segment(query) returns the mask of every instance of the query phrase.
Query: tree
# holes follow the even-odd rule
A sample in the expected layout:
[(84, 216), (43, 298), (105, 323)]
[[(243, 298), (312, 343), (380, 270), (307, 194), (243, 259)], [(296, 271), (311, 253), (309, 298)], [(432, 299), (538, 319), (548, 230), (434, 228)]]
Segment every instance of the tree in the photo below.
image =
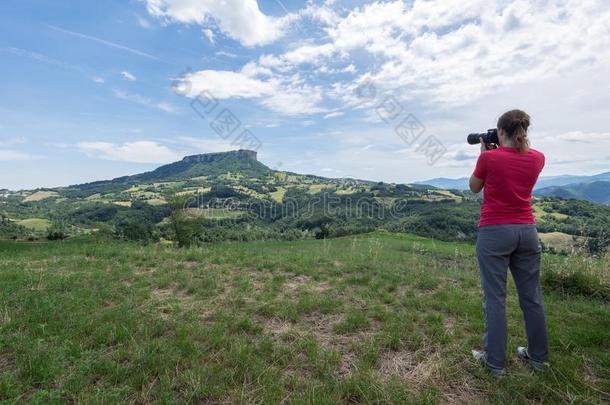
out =
[(587, 246), (588, 250), (591, 255), (602, 256), (607, 253), (608, 249), (610, 245), (610, 232), (601, 232), (598, 237), (592, 238), (594, 237), (588, 238), (587, 242)]
[(158, 241), (158, 236), (153, 224), (144, 220), (141, 220), (137, 218), (131, 218), (120, 221), (115, 225), (115, 237), (123, 240), (147, 243), (147, 242)]
[(56, 240), (63, 240), (68, 237), (68, 233), (66, 224), (62, 221), (54, 221), (48, 229), (46, 238), (51, 241)]

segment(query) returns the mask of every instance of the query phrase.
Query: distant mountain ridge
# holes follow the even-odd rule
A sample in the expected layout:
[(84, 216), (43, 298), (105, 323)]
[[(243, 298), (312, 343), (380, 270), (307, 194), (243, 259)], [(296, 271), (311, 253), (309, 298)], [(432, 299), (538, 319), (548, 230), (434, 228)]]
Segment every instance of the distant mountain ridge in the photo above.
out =
[[(553, 186), (563, 186), (572, 185), (580, 183), (590, 183), (598, 181), (610, 181), (610, 171), (598, 174), (589, 176), (569, 175), (549, 176), (540, 177), (536, 185), (535, 189), (540, 189)], [(453, 189), (467, 190), (469, 178), (465, 177), (452, 179), (453, 178), (444, 178), (440, 177), (422, 181), (415, 182), (414, 184), (430, 185), (438, 188)]]
[(605, 172), (599, 174), (588, 176), (566, 175), (543, 177), (540, 178), (537, 184), (536, 189), (540, 189), (548, 187), (557, 186), (564, 186), (578, 184), (584, 184), (591, 183), (599, 181), (610, 181), (610, 172)]
[(596, 181), (589, 183), (579, 183), (560, 186), (551, 186), (536, 190), (534, 194), (537, 196), (545, 196), (558, 197), (566, 199), (574, 199), (587, 200), (593, 202), (604, 204), (610, 204), (610, 181)]
[(438, 188), (446, 189), (469, 190), (469, 179), (465, 177), (453, 179), (449, 178), (442, 178), (434, 178), (429, 180), (419, 181), (412, 184), (425, 185), (432, 186)]
[[(534, 190), (534, 196), (543, 196), (578, 199), (605, 204), (610, 204), (610, 172), (605, 172), (596, 175), (588, 176), (569, 175), (551, 176), (544, 176), (539, 179)], [(426, 185), (442, 189), (469, 190), (469, 179), (465, 177), (455, 179), (447, 178), (436, 178), (428, 180), (416, 182), (415, 184)]]

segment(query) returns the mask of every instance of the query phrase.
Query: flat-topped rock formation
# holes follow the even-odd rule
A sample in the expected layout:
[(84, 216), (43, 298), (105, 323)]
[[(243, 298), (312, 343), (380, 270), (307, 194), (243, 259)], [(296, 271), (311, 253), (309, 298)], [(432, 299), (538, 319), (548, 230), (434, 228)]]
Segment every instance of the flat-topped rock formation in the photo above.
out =
[(209, 153), (193, 155), (184, 157), (183, 161), (191, 163), (207, 163), (219, 161), (229, 157), (235, 157), (239, 159), (251, 159), (257, 161), (257, 151), (239, 149), (241, 150), (215, 153)]

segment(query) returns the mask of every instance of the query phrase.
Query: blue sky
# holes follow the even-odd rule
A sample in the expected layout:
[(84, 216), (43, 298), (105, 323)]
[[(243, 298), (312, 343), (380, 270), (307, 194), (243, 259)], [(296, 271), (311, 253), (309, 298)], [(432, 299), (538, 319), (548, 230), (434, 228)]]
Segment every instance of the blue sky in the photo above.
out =
[[(498, 116), (507, 109), (521, 107), (532, 114), (531, 143), (547, 155), (546, 175), (595, 173), (610, 170), (610, 133), (607, 122), (610, 113), (610, 6), (607, 1), (446, 0), (442, 1), (240, 0), (42, 1), (4, 0), (0, 20), (0, 188), (15, 189), (67, 185), (146, 171), (189, 154), (228, 150), (240, 147), (239, 135), (246, 130), (257, 146), (260, 160), (273, 168), (333, 177), (354, 177), (404, 183), (434, 177), (456, 177), (469, 175), (479, 150), (464, 143), (465, 134), (493, 127)], [(233, 134), (217, 133), (209, 123), (225, 109), (241, 122)], [(218, 107), (204, 118), (191, 109), (191, 102), (202, 94), (211, 95)], [(375, 97), (361, 91), (375, 89)]]

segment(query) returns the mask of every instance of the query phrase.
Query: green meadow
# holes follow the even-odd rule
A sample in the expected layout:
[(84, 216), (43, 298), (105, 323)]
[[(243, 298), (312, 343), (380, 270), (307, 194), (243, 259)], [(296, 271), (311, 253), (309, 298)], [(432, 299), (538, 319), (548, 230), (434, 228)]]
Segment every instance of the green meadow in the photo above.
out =
[(478, 272), (472, 244), (440, 242), (414, 236), (377, 232), (354, 237), (288, 242), (215, 243), (185, 250), (162, 244), (141, 245), (88, 239), (49, 243), (0, 242), (0, 400), (10, 403), (274, 403), (604, 403), (610, 399), (610, 263), (606, 257), (543, 255), (543, 284), (551, 347), (549, 370), (542, 374), (532, 374), (514, 355), (515, 346), (526, 344), (516, 292), (511, 281), (508, 298), (509, 348), (506, 379), (496, 380), (470, 358), (470, 349), (479, 347), (483, 324)]

